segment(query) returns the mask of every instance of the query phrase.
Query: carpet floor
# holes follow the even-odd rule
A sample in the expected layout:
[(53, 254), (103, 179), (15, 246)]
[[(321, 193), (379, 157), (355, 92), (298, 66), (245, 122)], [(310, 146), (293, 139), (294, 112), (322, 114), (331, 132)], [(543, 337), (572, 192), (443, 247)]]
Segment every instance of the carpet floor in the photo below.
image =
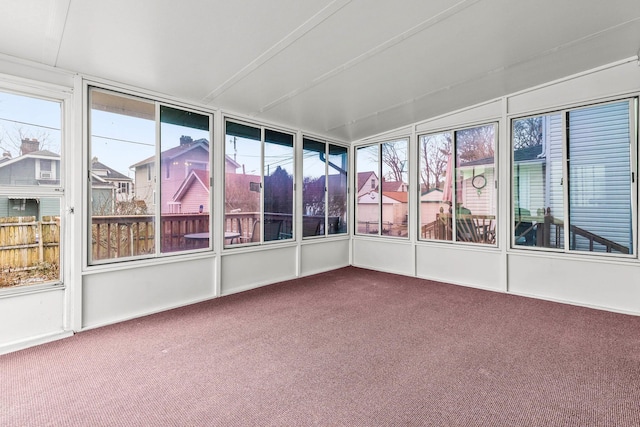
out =
[(640, 317), (624, 315), (348, 267), (79, 333), (69, 338), (0, 356), (0, 426), (460, 426), (640, 426)]

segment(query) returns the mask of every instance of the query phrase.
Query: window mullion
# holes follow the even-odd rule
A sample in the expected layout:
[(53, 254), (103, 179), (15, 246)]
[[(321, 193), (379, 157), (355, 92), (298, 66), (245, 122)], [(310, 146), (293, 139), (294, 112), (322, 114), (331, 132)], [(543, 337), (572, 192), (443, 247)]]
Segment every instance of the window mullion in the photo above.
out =
[(264, 203), (265, 187), (264, 182), (265, 184), (265, 151), (266, 137), (265, 128), (261, 126), (261, 151), (260, 153), (261, 165), (260, 198), (260, 213), (259, 217), (260, 225), (260, 243), (263, 244), (264, 242), (264, 222), (265, 218), (264, 211), (265, 204)]
[(458, 143), (457, 139), (458, 131), (453, 131), (452, 152), (451, 156), (452, 164), (451, 168), (452, 174), (451, 204), (450, 208), (451, 222), (451, 233), (452, 235), (451, 240), (456, 243), (457, 239), (457, 205), (462, 202), (458, 200), (457, 195), (459, 191), (458, 186), (458, 176), (457, 178), (458, 170)]
[(570, 229), (571, 225), (570, 208), (570, 178), (569, 173), (570, 157), (569, 146), (570, 138), (569, 123), (568, 119), (569, 115), (569, 111), (566, 110), (562, 112), (563, 149), (562, 156), (563, 163), (562, 180), (561, 184), (563, 188), (563, 203), (564, 207), (563, 218), (563, 228), (564, 252), (570, 252), (574, 249), (571, 248), (571, 236)]
[(384, 226), (383, 221), (383, 182), (384, 182), (382, 162), (382, 150), (383, 142), (378, 147), (378, 183), (378, 210), (379, 214), (378, 219), (378, 236), (382, 236), (382, 230)]
[(329, 218), (329, 193), (328, 189), (329, 183), (329, 173), (330, 151), (330, 144), (325, 142), (325, 153), (324, 170), (325, 168), (324, 177), (324, 231), (323, 235), (326, 236), (328, 235)]
[(638, 98), (629, 101), (630, 147), (631, 168), (632, 174), (635, 178), (630, 177), (631, 181), (632, 231), (632, 238), (634, 243), (632, 246), (633, 253), (638, 254), (638, 241), (637, 237), (638, 229), (637, 225), (638, 221), (637, 207), (638, 203), (637, 195), (638, 187), (637, 183), (638, 179), (637, 156), (638, 132)]
[(153, 205), (154, 209), (153, 213), (154, 223), (154, 233), (156, 237), (154, 238), (155, 254), (157, 255), (161, 254), (161, 233), (162, 229), (161, 218), (161, 206), (162, 202), (161, 197), (161, 183), (162, 179), (158, 179), (162, 176), (161, 163), (161, 131), (160, 108), (160, 103), (155, 101), (155, 156), (153, 164), (153, 186), (154, 190)]

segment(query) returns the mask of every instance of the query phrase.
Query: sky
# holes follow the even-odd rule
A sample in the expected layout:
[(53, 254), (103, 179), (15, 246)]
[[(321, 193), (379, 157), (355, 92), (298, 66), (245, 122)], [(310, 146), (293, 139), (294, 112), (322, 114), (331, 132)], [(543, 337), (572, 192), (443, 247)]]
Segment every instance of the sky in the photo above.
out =
[[(359, 147), (356, 151), (356, 168), (358, 173), (372, 171), (376, 173), (376, 175), (380, 175), (380, 151), (382, 147), (380, 144), (375, 144)], [(402, 172), (403, 170), (403, 180), (408, 184), (408, 178), (407, 174), (408, 168), (408, 153), (408, 142), (405, 138), (400, 140), (392, 141), (388, 141), (382, 144), (395, 145), (398, 154), (404, 162)], [(386, 176), (390, 174), (390, 167), (382, 161), (382, 176)]]
[(46, 139), (46, 144), (43, 148), (60, 155), (61, 137), (61, 103), (15, 95), (0, 91), (0, 148), (4, 151), (9, 151), (13, 157), (19, 156), (20, 136), (31, 138)]
[[(130, 166), (155, 155), (155, 121), (123, 114), (119, 114), (98, 110), (92, 110), (90, 117), (91, 136), (89, 145), (90, 157), (133, 179), (134, 173)], [(0, 92), (0, 150), (9, 151), (13, 157), (19, 156), (20, 136), (45, 140), (42, 148), (61, 155), (61, 103), (2, 92)], [(243, 165), (247, 174), (261, 174), (261, 143), (257, 141), (238, 137), (234, 148), (233, 137), (226, 136), (225, 153)], [(161, 151), (179, 145), (181, 135), (191, 136), (194, 140), (202, 138), (211, 139), (208, 131), (164, 123), (161, 127)], [(272, 173), (279, 165), (293, 175), (293, 149), (275, 144), (266, 144), (264, 156), (266, 168), (265, 173)], [(303, 154), (303, 163), (305, 167), (305, 176), (317, 176), (324, 175), (324, 163), (313, 160), (305, 162), (304, 158), (316, 157), (317, 153), (310, 152)]]
[[(125, 175), (133, 177), (130, 166), (155, 154), (155, 121), (99, 111), (93, 111), (91, 118), (92, 137), (90, 147), (92, 157), (97, 157), (99, 161)], [(61, 127), (62, 117), (61, 103), (57, 102), (0, 92), (0, 150), (10, 152), (13, 158), (19, 156), (20, 137), (35, 138), (45, 142), (41, 149), (46, 149), (57, 154), (61, 154)], [(177, 146), (182, 135), (189, 135), (194, 139), (209, 138), (208, 132), (164, 123), (161, 129), (163, 150)]]
[[(97, 157), (98, 161), (115, 170), (129, 177), (134, 178), (134, 172), (130, 166), (155, 155), (155, 121), (125, 115), (93, 110), (91, 117), (91, 158)], [(160, 130), (161, 136), (161, 150), (163, 151), (179, 145), (181, 136), (189, 136), (194, 140), (203, 138), (210, 140), (209, 132), (203, 130), (163, 123)]]

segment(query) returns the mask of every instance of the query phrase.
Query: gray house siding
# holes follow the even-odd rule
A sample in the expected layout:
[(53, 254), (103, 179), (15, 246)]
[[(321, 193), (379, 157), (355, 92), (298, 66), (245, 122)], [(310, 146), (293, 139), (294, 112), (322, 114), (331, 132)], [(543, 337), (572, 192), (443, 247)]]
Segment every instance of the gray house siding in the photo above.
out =
[[(568, 152), (569, 156), (570, 208), (571, 224), (613, 241), (628, 248), (632, 249), (631, 168), (631, 159), (629, 105), (627, 101), (591, 107), (570, 112), (568, 118), (569, 139)], [(587, 240), (578, 236), (575, 249), (589, 250)], [(601, 247), (593, 250), (605, 250)]]
[(37, 185), (35, 163), (35, 159), (31, 158), (10, 164), (0, 168), (0, 185), (13, 185), (17, 186), (24, 185)]

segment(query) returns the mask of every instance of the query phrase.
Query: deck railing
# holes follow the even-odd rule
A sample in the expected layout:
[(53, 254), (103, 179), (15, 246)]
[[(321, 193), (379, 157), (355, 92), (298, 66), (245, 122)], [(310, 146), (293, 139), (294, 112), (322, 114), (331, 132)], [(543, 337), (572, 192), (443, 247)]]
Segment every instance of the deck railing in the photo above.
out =
[[(456, 229), (457, 241), (491, 244), (495, 244), (495, 215), (490, 215), (457, 214), (455, 217), (456, 221)], [(423, 239), (446, 240), (453, 240), (453, 216), (448, 213), (440, 213), (436, 215), (436, 220), (421, 227), (421, 236)]]
[[(121, 215), (117, 216), (92, 216), (92, 259), (97, 260), (118, 258), (151, 254), (155, 252), (155, 231), (153, 215)], [(185, 234), (207, 232), (209, 228), (209, 214), (162, 214), (161, 219), (161, 252), (168, 252), (189, 249), (185, 238)]]
[[(558, 248), (562, 247), (562, 240), (565, 226), (564, 221), (553, 216), (549, 208), (547, 208), (543, 216), (519, 216), (515, 222), (515, 229), (519, 230), (516, 234), (516, 242), (521, 241), (527, 245)], [(624, 254), (629, 254), (629, 248), (599, 235), (593, 233), (577, 226), (571, 225), (570, 230), (571, 248), (577, 248), (577, 238), (580, 237), (586, 239), (589, 251), (593, 252), (596, 244), (602, 245), (607, 253), (618, 252)]]
[[(155, 238), (154, 215), (121, 215), (117, 216), (92, 216), (92, 257), (93, 261), (151, 254), (155, 252)], [(207, 233), (209, 229), (209, 214), (161, 214), (161, 251), (165, 253), (205, 247), (209, 245), (208, 239), (200, 239), (196, 241), (190, 241), (184, 235), (203, 233)], [(254, 224), (260, 217), (259, 212), (225, 213), (224, 232), (237, 233), (241, 236), (237, 241), (245, 242), (250, 240), (254, 229)], [(293, 225), (291, 214), (265, 213), (265, 219), (282, 220), (282, 227), (280, 231), (282, 236), (292, 236)]]

